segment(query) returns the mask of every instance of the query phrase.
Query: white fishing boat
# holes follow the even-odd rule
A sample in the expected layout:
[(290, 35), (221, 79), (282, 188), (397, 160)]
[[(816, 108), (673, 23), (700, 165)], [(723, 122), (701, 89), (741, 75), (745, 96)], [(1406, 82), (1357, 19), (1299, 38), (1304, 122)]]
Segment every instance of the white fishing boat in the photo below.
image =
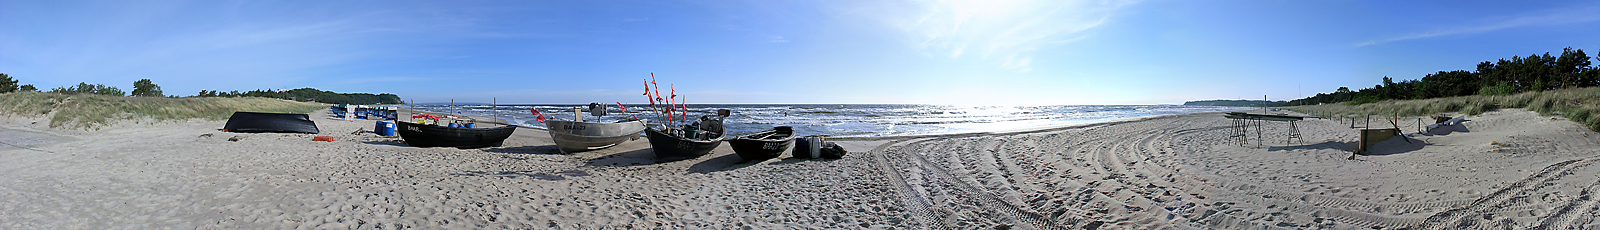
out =
[[(561, 150), (566, 153), (572, 153), (607, 148), (630, 140), (637, 139), (642, 131), (646, 129), (645, 120), (626, 120), (614, 122), (584, 122), (580, 120), (575, 121), (550, 120), (545, 122), (552, 139)], [(591, 104), (590, 109), (592, 114), (597, 117), (605, 115), (605, 108), (596, 104)], [(574, 114), (576, 118), (581, 114)]]

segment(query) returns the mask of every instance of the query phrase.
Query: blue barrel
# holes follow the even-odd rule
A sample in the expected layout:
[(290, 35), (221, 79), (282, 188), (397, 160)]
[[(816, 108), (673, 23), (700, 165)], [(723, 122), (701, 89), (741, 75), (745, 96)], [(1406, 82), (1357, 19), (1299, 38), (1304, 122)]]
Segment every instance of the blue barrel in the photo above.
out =
[(802, 138), (797, 138), (792, 149), (792, 158), (798, 158), (802, 159), (813, 158), (810, 150), (810, 142), (806, 140), (812, 137), (800, 137)]
[(383, 136), (394, 136), (396, 127), (394, 123), (390, 122), (382, 121), (376, 121), (375, 130), (374, 128), (374, 133)]
[(475, 128), (475, 123), (466, 123), (464, 124), (465, 128)]
[(452, 122), (453, 123), (448, 123), (447, 127), (455, 128), (459, 126), (457, 124)]

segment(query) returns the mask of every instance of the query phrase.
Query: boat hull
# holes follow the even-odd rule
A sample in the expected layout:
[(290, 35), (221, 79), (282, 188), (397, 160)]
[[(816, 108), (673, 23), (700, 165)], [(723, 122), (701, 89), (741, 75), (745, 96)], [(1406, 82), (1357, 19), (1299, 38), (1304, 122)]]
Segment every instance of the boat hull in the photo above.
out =
[(545, 123), (553, 140), (561, 151), (569, 153), (586, 151), (610, 147), (636, 138), (639, 133), (645, 129), (645, 123), (641, 121), (634, 121), (611, 123), (597, 123), (549, 120)]
[(793, 146), (795, 138), (791, 127), (781, 126), (773, 129), (764, 131), (749, 135), (741, 136), (727, 141), (732, 149), (742, 158), (749, 160), (764, 160), (778, 157), (786, 150)]
[(676, 136), (667, 134), (655, 128), (647, 128), (645, 132), (658, 159), (667, 159), (672, 160), (696, 158), (707, 154), (716, 148), (720, 146), (724, 138), (720, 136), (716, 138), (708, 140), (696, 140), (683, 138)]
[(318, 134), (319, 130), (313, 121), (305, 114), (267, 113), (245, 112), (235, 112), (230, 117), (223, 129), (232, 132), (281, 132)]
[(424, 125), (406, 122), (395, 122), (399, 126), (397, 132), (405, 141), (408, 145), (418, 147), (442, 147), (471, 148), (494, 147), (501, 146), (504, 140), (514, 133), (516, 126), (505, 126), (494, 128), (461, 128), (430, 125)]

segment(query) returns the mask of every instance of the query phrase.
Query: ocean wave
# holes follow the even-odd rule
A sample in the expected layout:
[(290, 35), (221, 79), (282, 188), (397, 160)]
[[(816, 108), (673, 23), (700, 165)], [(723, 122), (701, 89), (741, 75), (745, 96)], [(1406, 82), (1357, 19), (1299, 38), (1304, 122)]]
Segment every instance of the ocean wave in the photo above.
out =
[[(687, 111), (675, 111), (673, 118), (678, 119), (679, 114), (687, 113), (691, 119), (714, 114), (718, 109), (727, 109), (733, 112), (725, 121), (730, 134), (751, 133), (777, 126), (791, 126), (804, 135), (855, 136), (895, 136), (981, 132), (998, 132), (1011, 130), (1070, 125), (1173, 114), (1238, 110), (1242, 108), (1230, 107), (1167, 105), (1070, 105), (1048, 106), (971, 106), (882, 104), (878, 105), (704, 105), (692, 104)], [(455, 111), (464, 114), (498, 117), (516, 125), (539, 128), (544, 127), (529, 110), (536, 110), (548, 119), (572, 120), (573, 108), (583, 105), (480, 105), (456, 106), (454, 110), (444, 105), (415, 106), (419, 110), (441, 112)], [(607, 106), (609, 115), (597, 119), (608, 122), (639, 117), (657, 126), (668, 118), (657, 113), (661, 107), (653, 108), (647, 105), (625, 104), (626, 112), (614, 106)], [(585, 112), (582, 116), (591, 121), (596, 119)]]

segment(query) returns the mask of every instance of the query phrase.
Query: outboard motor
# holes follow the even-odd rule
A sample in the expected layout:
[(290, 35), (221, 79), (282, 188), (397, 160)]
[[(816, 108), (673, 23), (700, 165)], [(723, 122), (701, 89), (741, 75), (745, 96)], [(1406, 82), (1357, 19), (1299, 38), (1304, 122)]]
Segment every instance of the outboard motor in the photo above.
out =
[(587, 107), (590, 111), (591, 115), (595, 116), (596, 117), (601, 117), (607, 115), (607, 109), (604, 105), (597, 103), (592, 103), (587, 106)]

